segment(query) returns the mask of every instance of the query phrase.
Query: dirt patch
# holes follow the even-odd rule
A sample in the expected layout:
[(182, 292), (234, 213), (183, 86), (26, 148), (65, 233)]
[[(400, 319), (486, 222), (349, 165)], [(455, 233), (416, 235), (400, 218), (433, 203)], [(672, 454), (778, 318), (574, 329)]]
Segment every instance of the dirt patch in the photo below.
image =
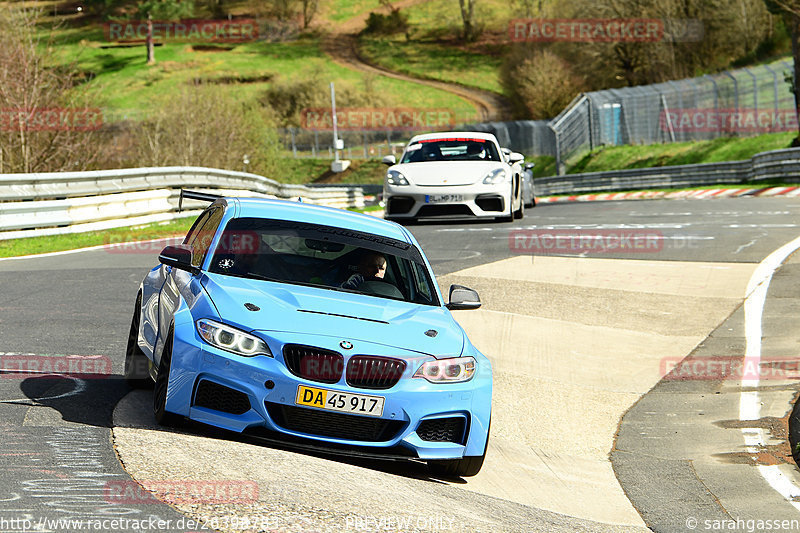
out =
[(211, 78), (206, 78), (201, 81), (212, 84), (223, 85), (262, 83), (271, 81), (275, 76), (272, 74), (264, 74), (260, 75), (249, 75), (227, 76), (223, 76)]
[(781, 446), (768, 446), (754, 455), (746, 452), (738, 452), (714, 454), (713, 457), (724, 463), (731, 464), (742, 464), (754, 466), (772, 466), (782, 464), (787, 464), (793, 462), (785, 458), (780, 458)]
[(755, 466), (768, 466), (793, 463), (791, 449), (788, 438), (788, 424), (789, 414), (782, 418), (774, 417), (765, 417), (758, 420), (728, 420), (713, 422), (719, 427), (727, 429), (746, 429), (751, 428), (764, 430), (771, 438), (780, 441), (778, 444), (758, 447), (758, 453), (736, 452), (715, 454), (714, 457), (724, 462), (734, 464), (749, 464)]
[(224, 52), (233, 50), (235, 46), (225, 45), (193, 45), (189, 47), (189, 51), (202, 52)]

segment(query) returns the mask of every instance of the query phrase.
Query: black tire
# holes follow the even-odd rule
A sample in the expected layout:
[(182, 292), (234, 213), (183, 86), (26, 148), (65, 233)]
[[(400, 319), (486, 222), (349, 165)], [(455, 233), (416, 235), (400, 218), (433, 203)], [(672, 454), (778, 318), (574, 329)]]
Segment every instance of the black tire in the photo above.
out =
[(788, 424), (789, 429), (788, 434), (791, 451), (795, 463), (800, 466), (800, 401), (797, 401), (794, 405), (790, 416)]
[(522, 219), (524, 216), (524, 201), (521, 197), (520, 199), (519, 210), (514, 211), (513, 215), (513, 219)]
[(537, 207), (535, 206), (537, 205), (535, 196), (531, 196), (531, 201), (528, 207), (533, 208)]
[(482, 467), (488, 450), (489, 436), (491, 428), (491, 423), (490, 421), (484, 452), (481, 456), (466, 456), (461, 459), (447, 460), (436, 460), (427, 462), (428, 467), (432, 474), (448, 477), (471, 477), (477, 475)]
[(172, 346), (173, 330), (170, 331), (164, 347), (159, 366), (153, 394), (153, 411), (156, 421), (159, 425), (171, 427), (179, 425), (182, 420), (181, 416), (166, 410), (166, 400), (169, 376), (171, 366)]
[(482, 456), (471, 456), (453, 460), (448, 460), (428, 461), (428, 467), (433, 474), (445, 477), (471, 477), (477, 475), (481, 469), (485, 458), (485, 452)]
[(153, 386), (153, 382), (149, 374), (150, 361), (146, 356), (138, 345), (138, 338), (140, 322), (141, 295), (137, 295), (135, 307), (130, 327), (126, 350), (124, 373), (124, 378), (130, 387), (140, 389), (149, 388)]

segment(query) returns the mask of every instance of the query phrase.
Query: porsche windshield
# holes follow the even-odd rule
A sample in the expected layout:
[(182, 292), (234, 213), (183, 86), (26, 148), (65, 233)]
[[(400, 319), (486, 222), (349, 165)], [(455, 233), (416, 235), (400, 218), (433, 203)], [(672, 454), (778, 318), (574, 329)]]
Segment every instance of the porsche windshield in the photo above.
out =
[(210, 267), (211, 272), (226, 275), (316, 287), (430, 305), (439, 305), (432, 281), (418, 249), (405, 242), (342, 228), (257, 218), (236, 218), (229, 221), (217, 245)]
[(484, 139), (460, 138), (428, 139), (413, 143), (408, 146), (402, 158), (401, 163), (410, 163), (432, 161), (454, 161), (458, 160), (475, 161), (501, 161), (500, 156), (493, 142)]

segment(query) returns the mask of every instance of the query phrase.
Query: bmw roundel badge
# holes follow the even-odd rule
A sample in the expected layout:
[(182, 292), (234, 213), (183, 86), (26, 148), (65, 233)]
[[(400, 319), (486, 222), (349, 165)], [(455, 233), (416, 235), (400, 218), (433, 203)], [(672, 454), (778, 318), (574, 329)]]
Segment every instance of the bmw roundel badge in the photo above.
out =
[(349, 350), (353, 348), (353, 344), (351, 342), (347, 341), (341, 341), (340, 344), (341, 348), (346, 349), (344, 350)]

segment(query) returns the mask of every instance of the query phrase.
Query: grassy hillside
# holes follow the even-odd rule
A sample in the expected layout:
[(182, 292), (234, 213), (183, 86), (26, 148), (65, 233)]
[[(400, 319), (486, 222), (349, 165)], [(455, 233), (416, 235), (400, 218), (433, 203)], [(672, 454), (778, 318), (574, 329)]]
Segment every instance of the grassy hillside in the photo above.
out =
[(144, 46), (105, 48), (101, 33), (89, 29), (80, 41), (74, 43), (69, 33), (57, 38), (66, 41), (58, 47), (58, 58), (65, 64), (73, 63), (91, 79), (88, 86), (97, 92), (97, 104), (113, 111), (127, 111), (145, 114), (155, 106), (168, 105), (178, 92), (197, 81), (224, 84), (236, 99), (254, 100), (267, 90), (271, 83), (279, 80), (286, 83), (307, 79), (312, 76), (324, 81), (343, 82), (360, 89), (371, 83), (370, 90), (399, 107), (444, 107), (464, 115), (474, 110), (469, 103), (447, 92), (386, 77), (368, 79), (366, 75), (330, 62), (322, 51), (318, 38), (306, 37), (291, 42), (273, 43), (261, 41), (234, 45), (204, 46), (174, 43), (156, 47), (156, 65), (147, 66)]
[(786, 132), (787, 133), (768, 134), (754, 137), (736, 138), (721, 138), (708, 141), (639, 146), (619, 146), (600, 148), (588, 154), (568, 168), (568, 173), (575, 173), (677, 165), (743, 160), (750, 158), (757, 153), (790, 147), (789, 146), (796, 133)]

